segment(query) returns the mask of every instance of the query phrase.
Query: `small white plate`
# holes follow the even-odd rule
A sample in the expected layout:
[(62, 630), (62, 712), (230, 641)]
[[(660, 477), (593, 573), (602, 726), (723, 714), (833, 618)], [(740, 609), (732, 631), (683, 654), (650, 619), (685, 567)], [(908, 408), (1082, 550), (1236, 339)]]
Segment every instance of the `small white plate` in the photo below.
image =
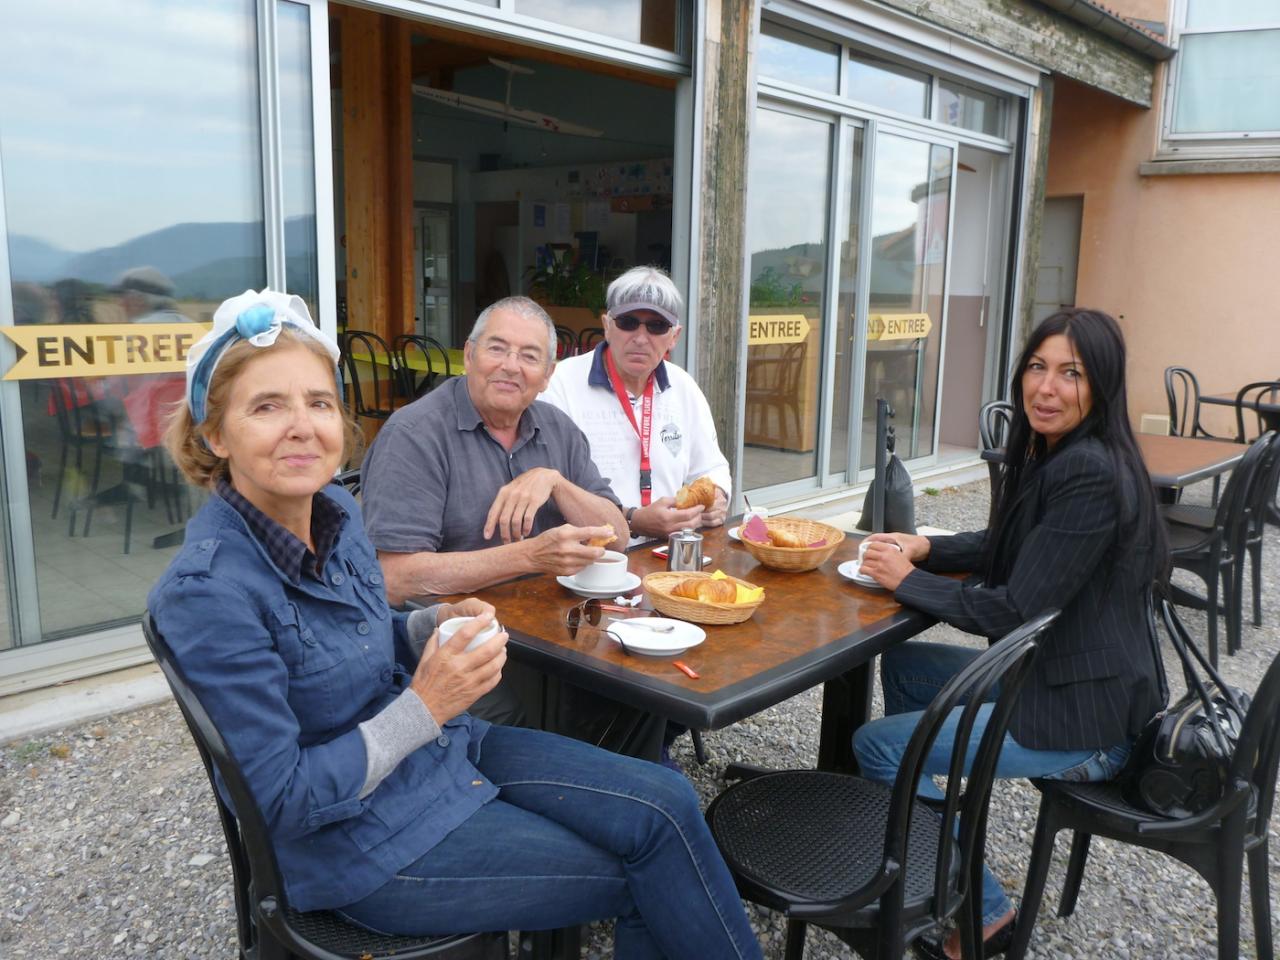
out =
[(740, 534), (741, 526), (733, 526), (727, 530), (727, 536), (732, 539), (740, 542), (741, 538)]
[[(676, 656), (705, 641), (706, 632), (696, 625), (679, 620), (667, 618), (645, 617), (636, 619), (635, 623), (628, 621), (616, 621), (609, 624), (608, 632), (621, 637), (628, 652), (652, 656)], [(653, 631), (650, 626), (673, 626), (671, 633)]]
[(605, 589), (600, 589), (585, 587), (578, 584), (574, 576), (557, 576), (556, 580), (562, 586), (583, 597), (605, 599), (627, 593), (639, 586), (641, 582), (641, 576), (628, 571), (625, 578), (619, 585)]
[(837, 572), (842, 576), (861, 586), (871, 589), (884, 590), (882, 585), (872, 577), (860, 573), (858, 560), (853, 558), (838, 565)]

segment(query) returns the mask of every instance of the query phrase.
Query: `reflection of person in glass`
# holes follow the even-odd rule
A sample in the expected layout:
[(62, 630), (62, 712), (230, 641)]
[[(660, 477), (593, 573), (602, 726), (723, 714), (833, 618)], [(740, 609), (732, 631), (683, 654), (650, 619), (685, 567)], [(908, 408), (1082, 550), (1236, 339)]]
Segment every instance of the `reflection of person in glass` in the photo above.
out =
[[(187, 477), (213, 494), (188, 525), (185, 546), (151, 592), (147, 605), (183, 671), (242, 766), (268, 827), (292, 906), (301, 910), (331, 909), (373, 930), (405, 934), (556, 928), (616, 916), (615, 955), (621, 958), (693, 957), (755, 959), (761, 955), (729, 873), (715, 847), (688, 782), (664, 768), (549, 733), (487, 724), (466, 711), (498, 682), (506, 656), (506, 632), (465, 649), (494, 620), (494, 607), (474, 598), (403, 614), (389, 610), (381, 568), (353, 497), (329, 480), (348, 454), (356, 429), (339, 400), (338, 345), (315, 327), (300, 297), (251, 291), (220, 306), (212, 330), (188, 355), (188, 390), (165, 439)], [(442, 644), (436, 623), (458, 615), (476, 618)]]
[(189, 318), (177, 311), (174, 300), (175, 287), (172, 281), (156, 268), (149, 266), (140, 266), (124, 271), (113, 289), (117, 294), (127, 322), (136, 323), (162, 323), (187, 322)]
[[(1033, 332), (1017, 364), (1005, 470), (993, 496), (988, 530), (937, 537), (873, 533), (861, 569), (894, 592), (895, 599), (969, 632), (997, 639), (1028, 619), (1055, 608), (1062, 612), (1041, 643), (1039, 656), (1019, 698), (998, 761), (996, 777), (1099, 781), (1114, 779), (1127, 760), (1136, 736), (1162, 704), (1163, 691), (1147, 609), (1152, 581), (1167, 574), (1167, 549), (1151, 483), (1129, 423), (1125, 383), (1125, 345), (1116, 320), (1098, 310), (1068, 309), (1050, 316)], [(908, 642), (885, 652), (881, 664), (886, 716), (857, 730), (853, 746), (862, 772), (873, 780), (892, 782), (920, 714), (946, 682), (980, 654), (978, 649), (928, 642)], [(1012, 938), (1015, 911), (993, 874), (984, 867), (982, 901), (987, 957), (1006, 949)], [(960, 708), (956, 708), (929, 752), (919, 793), (941, 797), (929, 776), (947, 773)], [(916, 943), (920, 955), (959, 957), (958, 935), (943, 944)], [(939, 573), (980, 571), (983, 580), (957, 580)], [(970, 743), (975, 745), (990, 710), (981, 708)]]

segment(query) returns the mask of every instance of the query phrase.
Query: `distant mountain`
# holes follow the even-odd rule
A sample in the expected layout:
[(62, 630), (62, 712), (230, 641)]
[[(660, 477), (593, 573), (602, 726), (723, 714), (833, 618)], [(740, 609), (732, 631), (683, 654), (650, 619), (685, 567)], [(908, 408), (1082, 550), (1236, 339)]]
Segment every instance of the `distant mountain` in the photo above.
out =
[(14, 282), (25, 282), (45, 283), (67, 276), (66, 266), (77, 254), (57, 247), (35, 238), (19, 234), (9, 234), (10, 271)]
[[(119, 245), (81, 253), (66, 252), (34, 238), (18, 235), (10, 235), (11, 270), (14, 280), (47, 283), (66, 278), (101, 284), (113, 284), (126, 269), (145, 265), (155, 267), (174, 281), (178, 297), (185, 299), (217, 299), (263, 284), (264, 239), (261, 223), (181, 223), (131, 239)], [(285, 225), (285, 239), (291, 272), (298, 257), (313, 258), (315, 247), (315, 218), (310, 216), (289, 218)]]

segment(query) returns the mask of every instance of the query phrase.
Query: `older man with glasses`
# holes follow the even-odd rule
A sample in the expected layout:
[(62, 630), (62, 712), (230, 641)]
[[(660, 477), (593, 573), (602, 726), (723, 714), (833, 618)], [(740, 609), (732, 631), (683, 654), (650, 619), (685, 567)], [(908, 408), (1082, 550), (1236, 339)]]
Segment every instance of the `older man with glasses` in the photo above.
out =
[[(362, 509), (367, 533), (378, 552), (391, 604), (401, 604), (410, 597), (467, 593), (529, 572), (573, 575), (603, 555), (603, 549), (585, 542), (615, 535), (624, 544), (629, 532), (615, 495), (592, 461), (586, 437), (564, 412), (536, 400), (553, 373), (556, 339), (554, 325), (541, 306), (524, 297), (509, 297), (492, 304), (479, 315), (464, 348), (465, 373), (392, 414), (366, 456), (362, 468)], [(573, 695), (562, 696), (560, 732), (635, 755), (656, 754), (656, 748), (638, 750), (629, 740), (633, 724), (617, 722), (621, 706), (593, 697), (585, 706)], [(524, 713), (506, 681), (471, 710), (491, 722), (520, 723)]]
[[(634, 538), (663, 538), (683, 528), (720, 525), (725, 520), (731, 483), (729, 464), (720, 449), (708, 402), (690, 375), (664, 360), (681, 334), (682, 299), (672, 280), (659, 268), (643, 266), (628, 270), (609, 285), (604, 319), (605, 339), (592, 353), (560, 361), (542, 399), (566, 412), (588, 437), (593, 460), (620, 499)], [(675, 497), (680, 487), (708, 475), (717, 489), (713, 505), (677, 509)]]

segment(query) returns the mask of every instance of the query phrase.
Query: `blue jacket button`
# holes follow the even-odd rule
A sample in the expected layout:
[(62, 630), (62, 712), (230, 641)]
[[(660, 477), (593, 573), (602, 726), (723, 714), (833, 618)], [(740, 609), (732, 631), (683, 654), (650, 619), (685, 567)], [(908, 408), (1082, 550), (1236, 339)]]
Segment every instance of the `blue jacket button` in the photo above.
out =
[(392, 679), (393, 673), (390, 668), (385, 668), (381, 671), (380, 678), (383, 683), (388, 683)]
[(450, 739), (446, 734), (442, 734), (436, 738), (436, 742), (439, 746), (444, 747), (448, 747), (450, 743)]
[(369, 635), (371, 628), (367, 621), (361, 621), (357, 626), (357, 632), (361, 635)]
[(369, 578), (369, 582), (374, 585), (379, 585), (383, 582), (383, 578), (380, 574), (374, 573)]
[(331, 576), (331, 583), (336, 586), (342, 584), (346, 578), (340, 572), (334, 572)]

